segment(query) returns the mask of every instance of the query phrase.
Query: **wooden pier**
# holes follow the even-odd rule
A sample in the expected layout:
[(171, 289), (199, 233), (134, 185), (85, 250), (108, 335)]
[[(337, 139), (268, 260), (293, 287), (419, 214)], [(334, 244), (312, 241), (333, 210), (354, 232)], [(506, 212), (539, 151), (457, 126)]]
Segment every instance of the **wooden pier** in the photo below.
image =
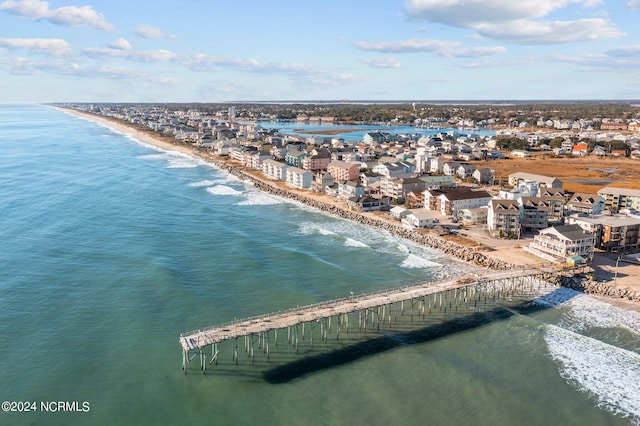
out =
[[(293, 345), (297, 348), (300, 338), (305, 339), (305, 324), (310, 323), (310, 332), (319, 325), (321, 340), (325, 340), (332, 327), (331, 322), (332, 318), (336, 320), (335, 333), (338, 340), (341, 330), (349, 332), (349, 313), (358, 313), (358, 329), (366, 329), (368, 323), (379, 329), (380, 323), (391, 322), (391, 314), (393, 305), (404, 314), (406, 301), (408, 309), (424, 315), (427, 310), (438, 307), (446, 313), (447, 305), (451, 310), (454, 302), (456, 310), (459, 304), (468, 306), (471, 302), (475, 307), (483, 296), (486, 304), (487, 294), (494, 299), (512, 295), (516, 293), (529, 294), (536, 285), (552, 276), (573, 274), (574, 270), (559, 270), (555, 268), (518, 269), (505, 272), (480, 275), (475, 274), (434, 282), (425, 282), (415, 285), (344, 298), (259, 316), (243, 319), (220, 325), (181, 334), (179, 339), (183, 350), (182, 366), (186, 375), (189, 364), (195, 357), (200, 356), (200, 368), (205, 374), (207, 364), (218, 363), (218, 344), (230, 340), (234, 340), (233, 361), (238, 364), (238, 338), (245, 337), (245, 350), (252, 360), (254, 356), (254, 338), (257, 337), (259, 348), (269, 357), (270, 332), (273, 331), (274, 344), (278, 344), (278, 330), (287, 329), (287, 343)], [(205, 349), (211, 346), (211, 355), (208, 361)], [(311, 334), (311, 344), (313, 344), (313, 334)]]

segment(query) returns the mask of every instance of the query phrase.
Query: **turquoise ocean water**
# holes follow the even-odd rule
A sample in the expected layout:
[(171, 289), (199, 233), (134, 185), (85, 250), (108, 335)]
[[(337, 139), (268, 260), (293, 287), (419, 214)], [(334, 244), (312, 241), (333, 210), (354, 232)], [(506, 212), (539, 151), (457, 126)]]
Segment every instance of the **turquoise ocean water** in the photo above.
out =
[[(524, 313), (501, 309), (478, 320), (461, 317), (399, 323), (397, 329), (365, 334), (354, 332), (338, 341), (305, 343), (297, 353), (285, 344), (273, 348), (269, 361), (260, 354), (252, 364), (242, 353), (239, 365), (233, 364), (231, 346), (221, 347), (220, 363), (201, 375), (195, 367), (184, 376), (179, 333), (260, 313), (277, 311), (330, 299), (476, 271), (473, 267), (376, 230), (363, 227), (266, 194), (202, 162), (174, 152), (159, 151), (106, 128), (45, 106), (1, 105), (0, 120), (0, 400), (38, 403), (36, 412), (0, 412), (0, 425), (114, 424), (131, 425), (184, 424), (337, 425), (348, 424), (591, 425), (640, 424), (640, 315), (567, 291), (557, 291), (558, 298)], [(72, 412), (42, 412), (40, 403), (53, 401), (74, 402), (89, 409)]]

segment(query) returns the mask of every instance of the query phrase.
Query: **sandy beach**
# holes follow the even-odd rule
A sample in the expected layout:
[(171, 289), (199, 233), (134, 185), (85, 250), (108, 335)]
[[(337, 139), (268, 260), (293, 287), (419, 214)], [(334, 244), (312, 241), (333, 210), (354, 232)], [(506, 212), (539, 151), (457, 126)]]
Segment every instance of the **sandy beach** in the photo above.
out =
[[(106, 117), (80, 111), (60, 108), (64, 112), (99, 124), (117, 131), (134, 137), (141, 142), (163, 150), (180, 152), (222, 167), (232, 168), (239, 171), (245, 176), (250, 176), (253, 181), (262, 183), (268, 188), (290, 195), (309, 204), (310, 199), (318, 205), (330, 206), (329, 212), (348, 219), (356, 218), (358, 222), (364, 223), (387, 224), (389, 229), (397, 230), (399, 223), (383, 212), (353, 212), (344, 203), (326, 195), (292, 187), (283, 182), (275, 181), (266, 177), (259, 171), (249, 169), (232, 160), (223, 160), (211, 154), (187, 145), (165, 141), (148, 132)], [(417, 231), (403, 231), (405, 236), (410, 236), (413, 241), (420, 243), (422, 237), (430, 242), (424, 245), (438, 248), (456, 257), (467, 260), (474, 255), (478, 255), (497, 265), (498, 269), (507, 269), (511, 267), (533, 267), (545, 263), (521, 249), (529, 242), (521, 241), (514, 245), (514, 241), (490, 239), (478, 232), (468, 232), (465, 236), (453, 235), (437, 236), (426, 230)], [(608, 283), (616, 288), (640, 291), (640, 265), (620, 264), (617, 269), (613, 265), (616, 261), (603, 257), (592, 265), (596, 274), (596, 280)], [(447, 247), (456, 247), (457, 251), (447, 251)], [(458, 254), (464, 252), (466, 259)], [(631, 303), (634, 307), (638, 308), (637, 303)]]

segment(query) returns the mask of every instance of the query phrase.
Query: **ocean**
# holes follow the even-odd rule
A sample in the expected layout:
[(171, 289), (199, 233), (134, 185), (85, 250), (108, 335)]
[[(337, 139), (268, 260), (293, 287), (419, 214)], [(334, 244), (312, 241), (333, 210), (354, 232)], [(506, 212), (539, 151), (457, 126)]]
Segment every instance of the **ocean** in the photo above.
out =
[(395, 329), (351, 333), (336, 340), (305, 342), (297, 352), (283, 342), (267, 359), (261, 352), (253, 362), (243, 353), (235, 366), (230, 346), (222, 346), (219, 364), (210, 366), (204, 376), (194, 367), (186, 376), (181, 369), (182, 353), (178, 338), (181, 332), (336, 298), (482, 271), (430, 249), (262, 192), (200, 160), (147, 146), (131, 137), (49, 107), (34, 105), (0, 105), (0, 394), (3, 402), (0, 425), (119, 425), (247, 424), (274, 425), (531, 425), (570, 424), (609, 425), (640, 424), (640, 315), (562, 288), (534, 303), (539, 308), (519, 311), (498, 308), (480, 317), (437, 313), (426, 319), (401, 319)]

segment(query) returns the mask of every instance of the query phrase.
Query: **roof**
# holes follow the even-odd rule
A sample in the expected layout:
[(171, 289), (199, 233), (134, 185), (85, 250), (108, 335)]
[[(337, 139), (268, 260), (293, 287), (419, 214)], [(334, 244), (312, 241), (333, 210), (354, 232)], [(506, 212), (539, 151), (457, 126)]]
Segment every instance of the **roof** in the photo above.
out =
[(433, 218), (433, 217), (429, 212), (421, 211), (415, 211), (409, 214), (420, 220), (429, 220)]
[(556, 226), (544, 229), (539, 232), (542, 234), (548, 234), (553, 233), (568, 240), (572, 241), (581, 240), (587, 238), (592, 237), (592, 235), (587, 233), (577, 224), (569, 225)]
[(395, 206), (389, 210), (394, 213), (400, 213), (409, 210), (401, 206)]
[(624, 188), (620, 188), (607, 186), (599, 190), (597, 194), (603, 195), (607, 194), (616, 195), (622, 195), (629, 196), (640, 197), (640, 190)]
[(586, 223), (597, 224), (614, 227), (619, 227), (639, 225), (640, 223), (640, 218), (624, 215), (608, 215), (600, 215), (585, 217), (581, 217), (575, 218), (576, 222), (584, 222)]
[(597, 194), (581, 193), (576, 193), (569, 199), (570, 200), (566, 203), (575, 206), (581, 206), (590, 207), (597, 203), (599, 199), (603, 198)]
[(511, 177), (518, 179), (531, 180), (539, 182), (543, 182), (549, 185), (557, 180), (559, 183), (559, 179), (552, 177), (523, 172), (517, 172), (509, 175)]
[(512, 200), (493, 199), (491, 202), (491, 206), (493, 211), (499, 211), (504, 214), (510, 214), (508, 213), (516, 214), (520, 214), (520, 207), (518, 201)]
[(328, 167), (332, 167), (344, 169), (349, 169), (355, 165), (357, 166), (359, 164), (355, 163), (350, 163), (342, 161), (336, 160), (334, 160), (329, 163)]
[(444, 196), (451, 201), (467, 199), (487, 198), (491, 198), (491, 195), (487, 191), (483, 190), (474, 190), (468, 187), (460, 186), (462, 187), (447, 188), (428, 190), (432, 196)]

